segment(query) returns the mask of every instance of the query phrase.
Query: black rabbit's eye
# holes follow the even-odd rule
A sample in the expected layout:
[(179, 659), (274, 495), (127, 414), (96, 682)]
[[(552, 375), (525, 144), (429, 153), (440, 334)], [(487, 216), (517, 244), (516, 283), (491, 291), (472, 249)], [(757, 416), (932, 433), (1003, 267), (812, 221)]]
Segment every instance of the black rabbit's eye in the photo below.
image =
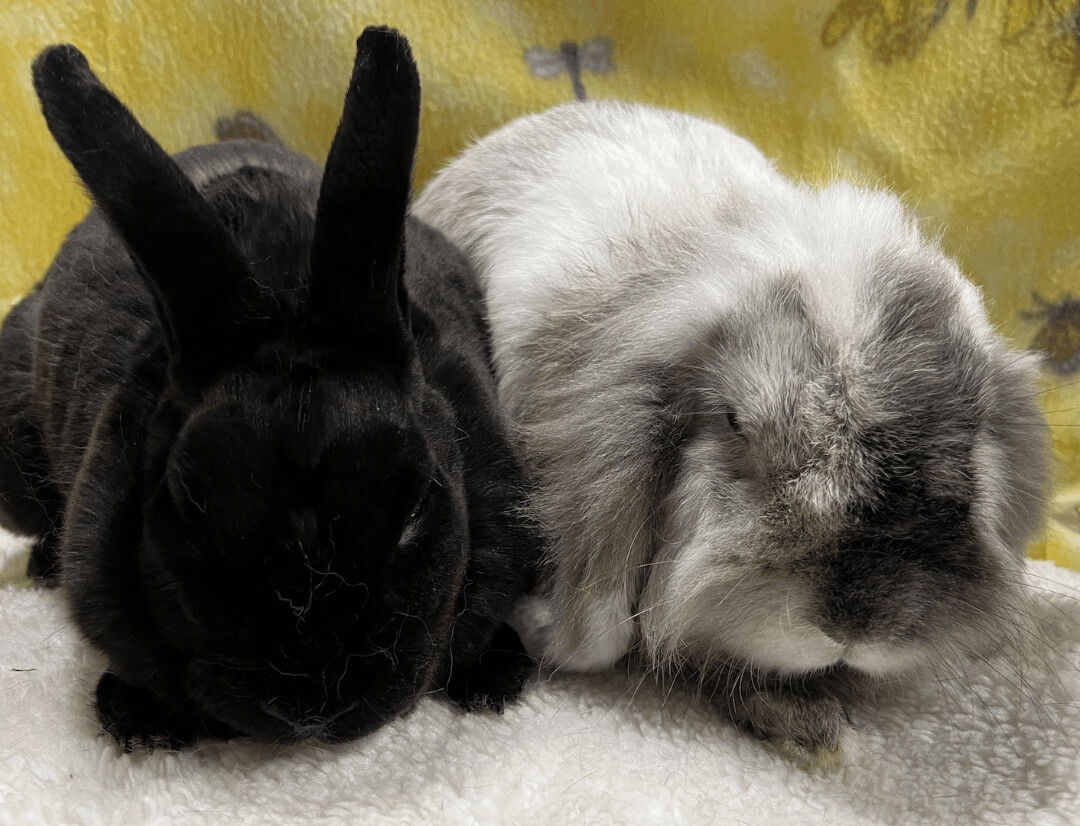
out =
[(743, 436), (743, 432), (741, 423), (735, 411), (732, 407), (728, 406), (725, 409), (725, 413), (728, 424), (732, 431), (738, 435)]
[(407, 517), (406, 522), (408, 524), (416, 521), (419, 516), (425, 500), (421, 498), (416, 504)]
[(419, 531), (423, 515), (429, 500), (429, 496), (431, 489), (430, 481), (425, 486), (418, 500), (406, 519), (402, 533), (398, 541), (398, 545), (406, 545), (416, 538)]

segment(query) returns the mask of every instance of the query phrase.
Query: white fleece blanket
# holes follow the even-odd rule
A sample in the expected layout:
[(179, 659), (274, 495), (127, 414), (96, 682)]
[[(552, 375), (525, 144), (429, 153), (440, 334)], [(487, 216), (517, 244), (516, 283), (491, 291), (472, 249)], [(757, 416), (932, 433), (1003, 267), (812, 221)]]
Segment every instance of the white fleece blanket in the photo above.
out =
[[(414, 713), (362, 741), (342, 746), (267, 747), (247, 742), (211, 743), (189, 752), (125, 756), (96, 728), (89, 700), (103, 662), (75, 633), (59, 593), (12, 583), (0, 589), (0, 822), (64, 824), (425, 823), (474, 824), (566, 823), (911, 824), (1077, 824), (1080, 813), (1080, 576), (1043, 562), (1029, 568), (1050, 648), (1033, 653), (1022, 667), (1003, 662), (968, 665), (964, 679), (903, 686), (889, 702), (857, 713), (837, 766), (803, 769), (731, 728), (697, 699), (624, 674), (592, 679), (558, 677), (540, 683), (502, 716), (464, 714), (438, 698), (426, 698)], [(19, 545), (0, 535), (0, 569), (10, 580), (13, 567), (24, 563)]]

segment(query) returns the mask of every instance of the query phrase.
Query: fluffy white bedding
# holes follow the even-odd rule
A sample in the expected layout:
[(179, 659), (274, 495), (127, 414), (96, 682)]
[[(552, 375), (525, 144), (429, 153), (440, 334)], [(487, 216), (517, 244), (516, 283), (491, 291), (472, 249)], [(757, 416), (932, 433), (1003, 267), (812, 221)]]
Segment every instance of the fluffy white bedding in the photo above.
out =
[[(243, 742), (209, 744), (191, 752), (124, 756), (97, 730), (89, 700), (103, 661), (82, 642), (68, 620), (60, 594), (15, 583), (0, 587), (0, 823), (141, 823), (442, 823), (465, 824), (569, 823), (914, 824), (1074, 824), (1080, 821), (1080, 576), (1043, 562), (1029, 567), (1051, 650), (1033, 651), (1024, 664), (972, 663), (963, 679), (904, 687), (885, 704), (858, 712), (836, 767), (801, 768), (732, 729), (697, 699), (623, 674), (598, 679), (558, 678), (540, 683), (502, 716), (464, 714), (438, 698), (426, 698), (412, 715), (355, 744), (331, 747), (308, 745), (280, 749)], [(0, 535), (0, 582), (24, 562), (16, 542)]]

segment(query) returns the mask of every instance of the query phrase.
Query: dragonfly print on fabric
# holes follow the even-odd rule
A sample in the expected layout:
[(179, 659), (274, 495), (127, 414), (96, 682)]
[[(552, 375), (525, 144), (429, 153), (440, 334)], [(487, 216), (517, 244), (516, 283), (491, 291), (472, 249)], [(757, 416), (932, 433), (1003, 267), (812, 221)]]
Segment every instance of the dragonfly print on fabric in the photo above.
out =
[[(980, 9), (990, 5), (979, 0), (841, 0), (827, 19), (821, 31), (821, 42), (827, 49), (836, 46), (858, 28), (860, 38), (875, 59), (887, 64), (899, 59), (913, 59), (953, 6), (962, 6), (967, 19), (971, 20)], [(1080, 0), (1006, 0), (1002, 13), (1000, 41), (1005, 48), (1028, 38), (1038, 38), (1044, 46), (1048, 62), (1060, 65), (1066, 73), (1062, 101), (1066, 106), (1080, 102)]]
[(613, 52), (614, 44), (610, 37), (598, 36), (580, 45), (573, 41), (563, 41), (556, 52), (540, 46), (533, 46), (525, 51), (524, 58), (532, 75), (538, 78), (545, 79), (555, 77), (565, 72), (569, 75), (574, 95), (578, 100), (587, 100), (587, 95), (582, 76), (584, 70), (596, 74), (605, 74), (614, 70)]
[(1037, 309), (1020, 313), (1023, 318), (1043, 321), (1042, 325), (1033, 338), (1030, 346), (1045, 355), (1047, 366), (1059, 374), (1066, 375), (1080, 371), (1080, 299), (1067, 294), (1055, 301), (1049, 301), (1036, 293), (1032, 293)]
[[(855, 27), (861, 26), (861, 38), (875, 59), (888, 63), (898, 58), (911, 59), (916, 55), (932, 31), (942, 20), (952, 4), (952, 0), (842, 0), (828, 18), (822, 30), (821, 39), (824, 46), (831, 47), (845, 39)], [(978, 0), (967, 0), (966, 9), (969, 18), (974, 14)]]

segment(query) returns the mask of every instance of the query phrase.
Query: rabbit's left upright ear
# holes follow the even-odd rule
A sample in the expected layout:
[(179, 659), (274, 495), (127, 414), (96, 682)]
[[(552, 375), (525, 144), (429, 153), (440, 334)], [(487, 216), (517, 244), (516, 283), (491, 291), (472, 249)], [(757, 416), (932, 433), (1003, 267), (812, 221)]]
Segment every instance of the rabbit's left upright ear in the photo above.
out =
[(244, 291), (250, 289), (249, 270), (228, 228), (175, 162), (141, 126), (132, 114), (94, 75), (82, 53), (71, 44), (48, 47), (36, 57), (32, 67), (33, 81), (48, 127), (91, 195), (141, 266), (141, 273), (158, 299), (174, 362), (190, 374), (212, 373), (244, 344), (246, 337), (242, 324)]
[(328, 156), (319, 196), (311, 259), (310, 312), (321, 322), (320, 326), (345, 346), (362, 347), (374, 356), (389, 357), (406, 352), (408, 335), (404, 316), (403, 255), (404, 231), (419, 124), (420, 102), (419, 76), (406, 38), (392, 29), (369, 27), (357, 41), (356, 57), (342, 116)]

